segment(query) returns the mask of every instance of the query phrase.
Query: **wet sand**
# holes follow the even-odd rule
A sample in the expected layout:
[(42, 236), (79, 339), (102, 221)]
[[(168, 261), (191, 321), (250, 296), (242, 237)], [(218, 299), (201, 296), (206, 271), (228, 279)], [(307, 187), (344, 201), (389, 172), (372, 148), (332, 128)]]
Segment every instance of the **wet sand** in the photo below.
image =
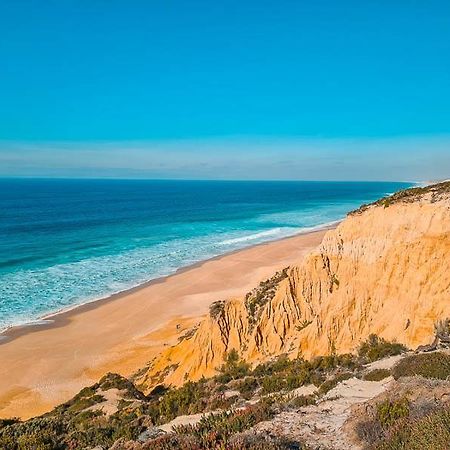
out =
[(39, 325), (13, 328), (0, 335), (0, 418), (16, 416), (27, 418), (43, 413), (60, 403), (69, 399), (83, 387), (94, 383), (109, 370), (128, 376), (141, 368), (166, 346), (175, 343), (178, 337), (200, 320), (214, 301), (245, 294), (259, 282), (270, 276), (277, 270), (301, 261), (304, 256), (321, 242), (326, 230), (321, 230), (255, 246), (202, 262), (181, 270), (174, 275), (156, 280), (126, 292), (54, 315)]

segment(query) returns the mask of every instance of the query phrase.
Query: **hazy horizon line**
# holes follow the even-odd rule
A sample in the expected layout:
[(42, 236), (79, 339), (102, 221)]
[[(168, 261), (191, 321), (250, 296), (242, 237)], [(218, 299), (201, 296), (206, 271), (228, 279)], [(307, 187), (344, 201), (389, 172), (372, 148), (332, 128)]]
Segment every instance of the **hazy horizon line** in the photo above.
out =
[(110, 141), (59, 141), (37, 142), (0, 140), (0, 177), (43, 178), (77, 178), (226, 180), (347, 181), (385, 181), (412, 180), (416, 181), (446, 179), (450, 173), (450, 134), (369, 138), (276, 137), (252, 136), (230, 136), (222, 138)]

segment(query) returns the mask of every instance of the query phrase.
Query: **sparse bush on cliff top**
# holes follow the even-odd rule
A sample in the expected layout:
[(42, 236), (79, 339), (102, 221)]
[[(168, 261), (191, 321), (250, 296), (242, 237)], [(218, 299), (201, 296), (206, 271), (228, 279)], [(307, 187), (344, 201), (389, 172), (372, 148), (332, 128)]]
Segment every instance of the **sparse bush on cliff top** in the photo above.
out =
[(425, 194), (431, 194), (431, 201), (434, 202), (446, 195), (450, 194), (450, 182), (448, 181), (421, 187), (414, 187), (396, 192), (390, 196), (382, 198), (370, 204), (363, 204), (357, 209), (348, 213), (348, 216), (360, 214), (372, 206), (379, 206), (388, 207), (391, 205), (403, 202), (408, 203), (421, 199)]
[(433, 352), (431, 353), (426, 353), (408, 356), (404, 358), (395, 365), (392, 371), (394, 378), (397, 379), (401, 377), (418, 375), (427, 378), (432, 378), (444, 380), (448, 379), (450, 376), (450, 355), (442, 352)]
[(382, 338), (372, 333), (365, 342), (361, 343), (361, 344), (358, 350), (358, 354), (361, 358), (365, 359), (370, 362), (372, 362), (385, 357), (397, 355), (406, 352), (407, 348), (401, 344), (393, 342), (389, 342)]
[(225, 301), (221, 300), (213, 302), (210, 306), (209, 311), (211, 318), (216, 319), (223, 313), (224, 309)]

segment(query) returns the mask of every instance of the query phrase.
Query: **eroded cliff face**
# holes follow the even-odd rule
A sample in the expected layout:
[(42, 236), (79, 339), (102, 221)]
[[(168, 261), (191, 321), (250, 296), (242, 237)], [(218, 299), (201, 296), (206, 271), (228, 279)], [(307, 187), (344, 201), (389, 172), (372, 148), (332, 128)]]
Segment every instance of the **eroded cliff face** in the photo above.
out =
[(191, 379), (214, 375), (223, 362), (225, 353), (236, 348), (244, 359), (254, 364), (284, 353), (293, 357), (301, 355), (306, 358), (336, 352), (352, 352), (371, 333), (400, 342), (412, 348), (432, 340), (435, 320), (450, 317), (450, 184), (436, 188), (416, 189), (407, 194), (381, 201), (352, 213), (335, 229), (328, 232), (320, 246), (299, 265), (289, 268), (263, 283), (245, 297), (215, 303), (211, 313), (190, 336), (155, 359), (138, 381), (149, 388), (160, 382), (177, 385)]

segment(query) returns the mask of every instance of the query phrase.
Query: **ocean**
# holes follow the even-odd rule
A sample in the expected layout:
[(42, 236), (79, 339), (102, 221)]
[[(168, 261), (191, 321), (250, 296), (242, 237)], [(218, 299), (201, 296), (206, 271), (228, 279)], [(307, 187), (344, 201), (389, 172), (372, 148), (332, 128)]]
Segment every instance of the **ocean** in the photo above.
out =
[(172, 274), (178, 269), (206, 259), (249, 246), (320, 228), (343, 218), (349, 210), (410, 185), (406, 183), (392, 182), (268, 182), (200, 181), (24, 179), (0, 179), (0, 329), (34, 322), (48, 314), (114, 294), (159, 277)]

